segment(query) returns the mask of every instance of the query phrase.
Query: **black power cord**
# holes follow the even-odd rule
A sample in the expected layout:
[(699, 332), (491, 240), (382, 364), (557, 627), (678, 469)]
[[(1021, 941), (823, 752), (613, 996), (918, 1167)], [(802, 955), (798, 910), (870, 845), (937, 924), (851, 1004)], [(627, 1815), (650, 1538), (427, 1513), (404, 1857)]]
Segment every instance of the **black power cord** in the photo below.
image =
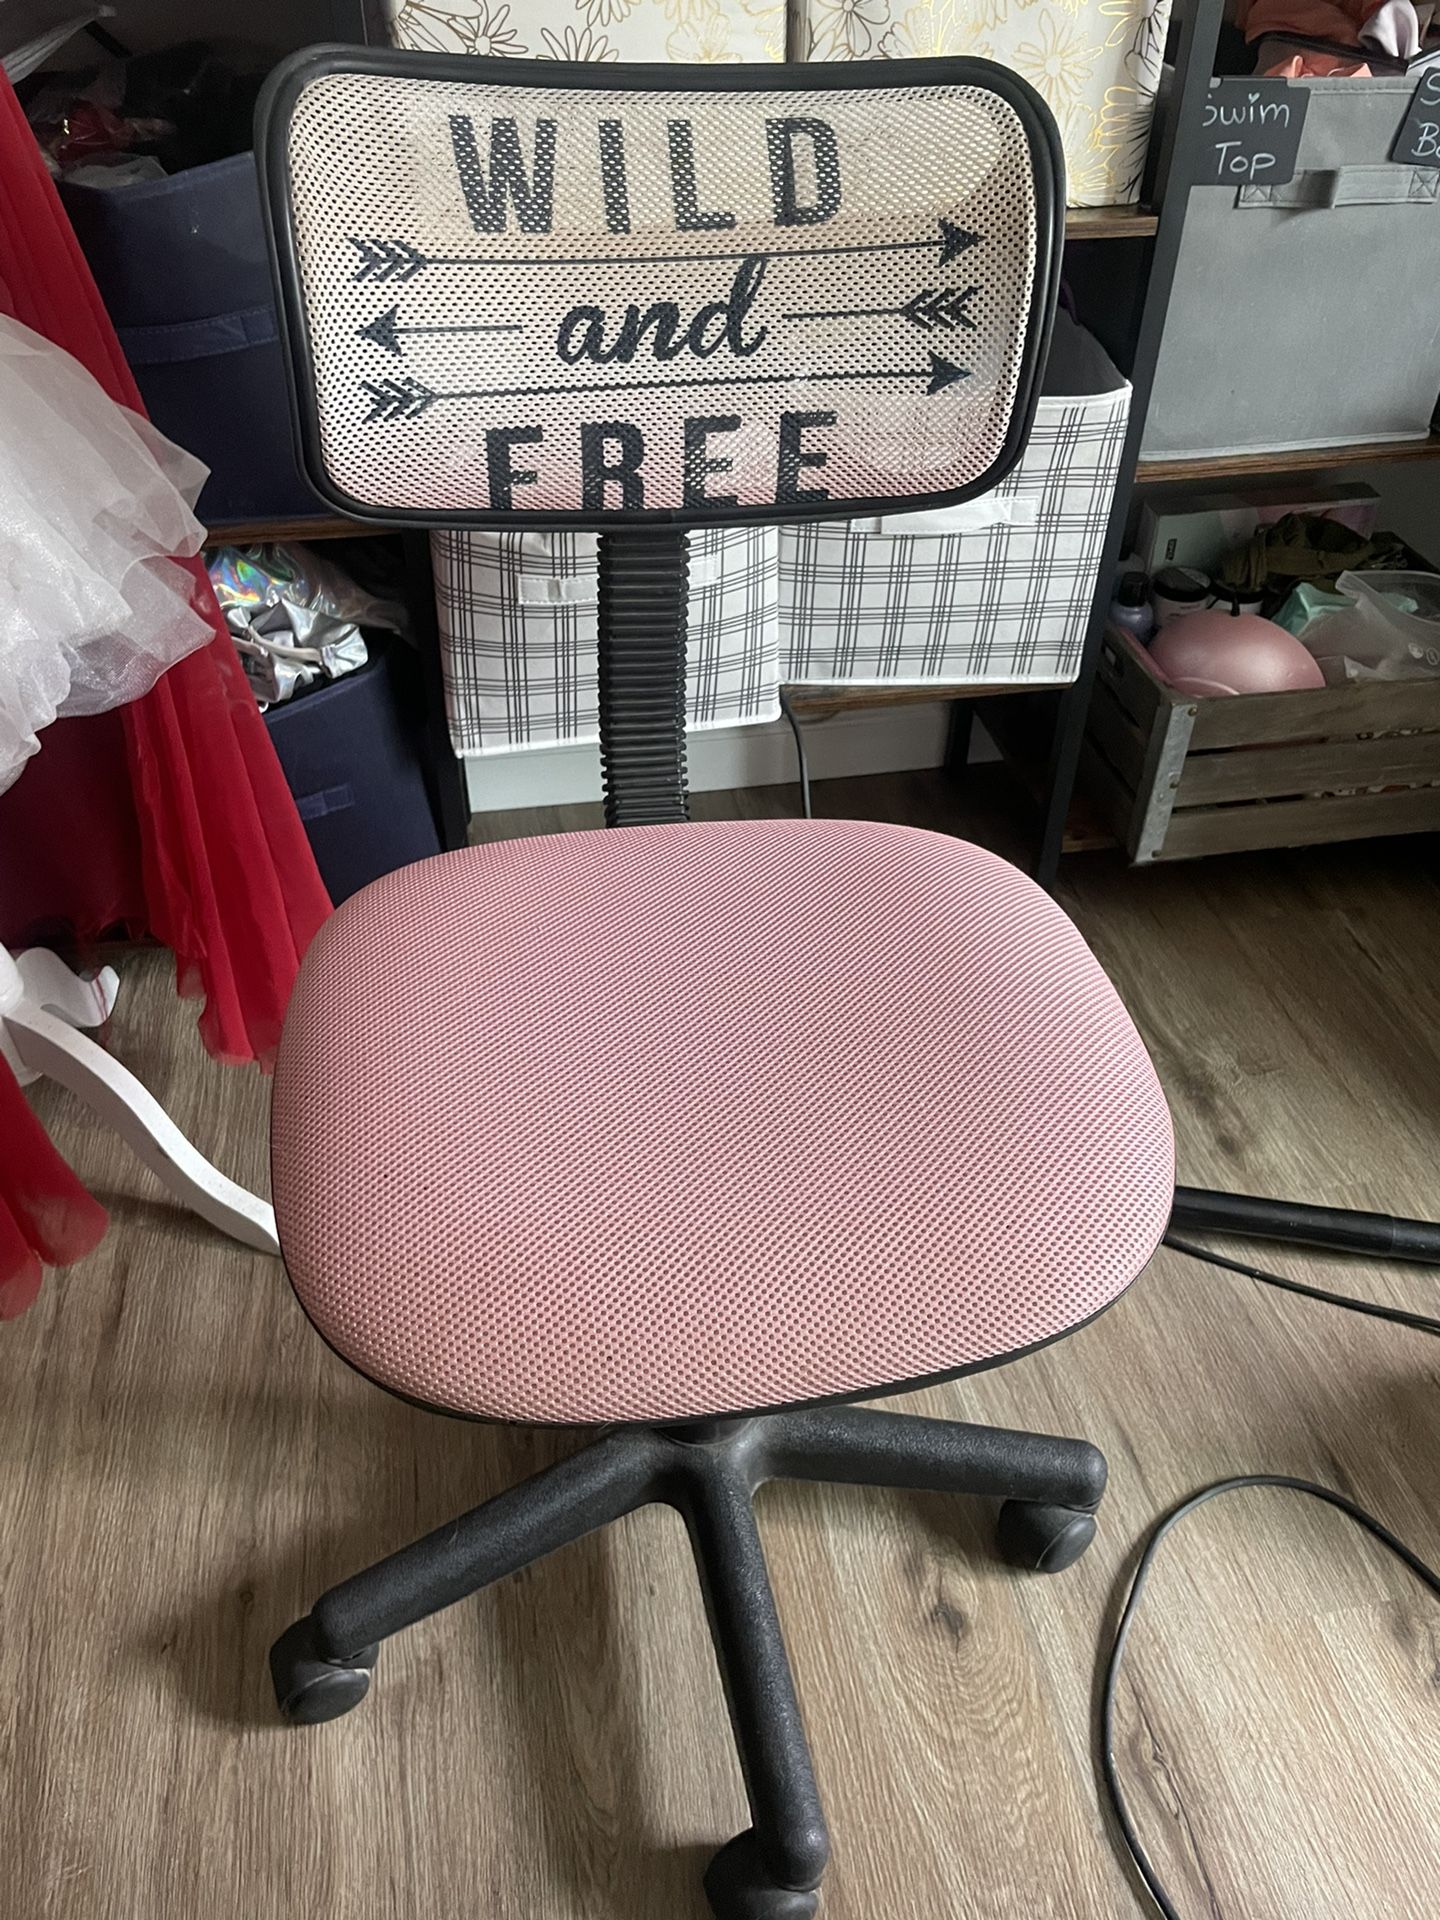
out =
[[(1151, 1861), (1140, 1838), (1122, 1786), (1115, 1751), (1115, 1703), (1127, 1643), (1159, 1551), (1167, 1536), (1190, 1514), (1213, 1499), (1249, 1489), (1281, 1489), (1319, 1500), (1350, 1517), (1397, 1557), (1430, 1590), (1440, 1597), (1440, 1575), (1370, 1513), (1335, 1490), (1292, 1476), (1256, 1474), (1225, 1479), (1205, 1487), (1175, 1506), (1151, 1531), (1132, 1579), (1103, 1673), (1101, 1766), (1103, 1785), (1128, 1850), (1141, 1879), (1164, 1920), (1181, 1920), (1179, 1909)], [(1433, 1334), (1440, 1334), (1440, 1320), (1317, 1288), (1230, 1259), (1167, 1233), (1164, 1244), (1185, 1255), (1276, 1288)]]
[[(1434, 1593), (1440, 1597), (1440, 1576), (1367, 1510), (1332, 1489), (1293, 1476), (1257, 1474), (1230, 1478), (1210, 1484), (1181, 1502), (1157, 1523), (1148, 1538), (1130, 1586), (1104, 1669), (1101, 1760), (1103, 1786), (1136, 1869), (1163, 1920), (1182, 1920), (1179, 1911), (1144, 1848), (1125, 1797), (1116, 1759), (1114, 1726), (1116, 1694), (1126, 1646), (1160, 1548), (1173, 1529), (1190, 1514), (1213, 1499), (1251, 1489), (1281, 1489), (1314, 1498), (1349, 1516), (1398, 1558)], [(1219, 1254), (1169, 1232), (1163, 1244), (1187, 1257), (1299, 1296), (1434, 1335), (1440, 1335), (1440, 1319), (1319, 1288)], [(785, 690), (780, 689), (780, 705), (794, 735), (804, 817), (813, 819), (806, 749), (799, 721)]]
[(1178, 1908), (1152, 1864), (1138, 1835), (1120, 1780), (1115, 1752), (1115, 1699), (1125, 1648), (1156, 1557), (1167, 1535), (1188, 1515), (1211, 1500), (1238, 1491), (1257, 1488), (1277, 1488), (1305, 1494), (1346, 1513), (1403, 1562), (1434, 1593), (1440, 1597), (1440, 1573), (1430, 1567), (1371, 1514), (1334, 1490), (1297, 1478), (1280, 1475), (1250, 1475), (1219, 1481), (1188, 1497), (1163, 1518), (1150, 1535), (1130, 1587), (1104, 1672), (1102, 1723), (1102, 1769), (1105, 1789), (1132, 1859), (1159, 1912), (1168, 1920), (1182, 1920)]
[(790, 700), (787, 690), (782, 687), (779, 691), (779, 701), (782, 712), (790, 727), (795, 741), (803, 814), (808, 821), (813, 818), (807, 751), (798, 717)]
[(1166, 1246), (1189, 1257), (1297, 1295), (1435, 1335), (1440, 1335), (1440, 1319), (1311, 1286), (1218, 1254), (1168, 1232), (1163, 1239)]

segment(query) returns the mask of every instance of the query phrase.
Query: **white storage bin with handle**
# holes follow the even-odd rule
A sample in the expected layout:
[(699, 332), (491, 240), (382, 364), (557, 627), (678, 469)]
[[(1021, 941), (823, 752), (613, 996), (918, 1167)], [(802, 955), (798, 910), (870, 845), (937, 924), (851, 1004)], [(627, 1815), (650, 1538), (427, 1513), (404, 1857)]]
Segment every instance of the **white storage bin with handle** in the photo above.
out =
[(787, 683), (988, 684), (1061, 684), (1074, 679), (1092, 605), (1129, 408), (1130, 388), (1093, 336), (1060, 312), (1032, 436), (1018, 466), (1001, 486), (967, 504), (939, 511), (785, 528), (780, 533), (781, 664)]
[[(450, 734), (456, 753), (471, 755), (598, 740), (596, 535), (563, 532), (475, 533), (448, 531), (431, 536)], [(730, 725), (777, 716), (780, 642), (776, 529), (707, 528), (691, 535), (687, 714), (690, 728)]]
[[(1074, 679), (1093, 600), (1129, 406), (1130, 388), (1091, 335), (1060, 313), (1032, 437), (1016, 469), (999, 488), (954, 509), (779, 529), (706, 529), (692, 536), (688, 713), (692, 729), (774, 720), (782, 684), (1059, 685)], [(595, 671), (596, 581), (594, 536), (538, 532), (500, 535), (436, 534), (434, 555), (451, 735), (457, 752), (468, 755), (596, 739), (599, 730)]]

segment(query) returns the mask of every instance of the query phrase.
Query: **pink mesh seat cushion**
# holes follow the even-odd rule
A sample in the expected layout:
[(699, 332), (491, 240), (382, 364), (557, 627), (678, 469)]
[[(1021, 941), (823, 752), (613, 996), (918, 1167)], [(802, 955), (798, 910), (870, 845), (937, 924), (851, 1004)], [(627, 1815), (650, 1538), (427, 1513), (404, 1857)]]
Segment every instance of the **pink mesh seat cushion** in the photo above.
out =
[(342, 906), (307, 955), (284, 1033), (274, 1091), (272, 1181), (284, 1255), (301, 1302), (326, 1341), (375, 1381), (453, 1412), (526, 1422), (662, 1421), (864, 1393), (997, 1361), (1071, 1329), (1114, 1301), (1152, 1254), (1173, 1199), (1173, 1146), (1168, 1111), (1144, 1048), (1101, 968), (1062, 911), (1017, 870), (962, 841), (893, 825), (765, 820), (553, 836), (444, 854), (388, 876)]

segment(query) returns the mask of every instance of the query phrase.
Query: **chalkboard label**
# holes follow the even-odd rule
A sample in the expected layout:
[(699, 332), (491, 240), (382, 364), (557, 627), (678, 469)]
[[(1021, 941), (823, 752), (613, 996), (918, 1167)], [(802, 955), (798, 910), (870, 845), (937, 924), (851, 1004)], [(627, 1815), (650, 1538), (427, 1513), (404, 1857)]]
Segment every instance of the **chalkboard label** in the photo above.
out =
[(1440, 69), (1432, 69), (1424, 74), (1417, 86), (1389, 157), (1395, 162), (1419, 167), (1440, 168)]
[(1202, 111), (1202, 132), (1196, 174), (1196, 183), (1233, 186), (1285, 184), (1294, 178), (1299, 145), (1309, 101), (1308, 89), (1291, 87), (1284, 79), (1224, 78), (1213, 81)]

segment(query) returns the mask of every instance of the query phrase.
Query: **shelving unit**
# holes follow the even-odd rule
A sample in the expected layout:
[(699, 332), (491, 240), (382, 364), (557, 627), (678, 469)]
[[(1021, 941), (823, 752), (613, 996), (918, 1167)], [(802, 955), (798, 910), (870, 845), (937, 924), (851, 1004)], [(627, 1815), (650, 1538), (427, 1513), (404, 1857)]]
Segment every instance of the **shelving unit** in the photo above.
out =
[[(1224, 0), (1175, 0), (1173, 58), (1164, 113), (1158, 111), (1141, 202), (1128, 221), (1101, 219), (1092, 227), (1073, 210), (1067, 217), (1067, 275), (1080, 285), (1083, 316), (1132, 385), (1132, 398), (1115, 492), (1100, 559), (1097, 598), (1087, 629), (1077, 679), (1057, 696), (1035, 691), (997, 700), (986, 709), (985, 726), (1026, 785), (1038, 795), (1042, 815), (1034, 869), (1042, 884), (1053, 885), (1062, 851), (1114, 842), (1088, 831), (1079, 812), (1071, 825), (1080, 752), (1105, 623), (1109, 586), (1120, 558), (1140, 468), (1140, 448), (1201, 140), (1203, 110), (1224, 15)], [(1116, 242), (1097, 257), (1087, 241)]]
[[(1109, 289), (1094, 275), (1088, 290), (1098, 311), (1085, 315), (1133, 383), (1131, 415), (1091, 619), (1077, 679), (1059, 701), (1048, 742), (1025, 719), (1035, 705), (1002, 700), (985, 721), (1006, 754), (1033, 780), (1039, 755), (1046, 761), (1044, 820), (1036, 872), (1044, 884), (1053, 884), (1061, 853), (1094, 843), (1085, 829), (1090, 810), (1075, 786), (1106, 623), (1108, 600), (1137, 488), (1240, 485), (1310, 474), (1429, 461), (1440, 456), (1440, 431), (1414, 439), (1246, 451), (1204, 458), (1141, 457), (1140, 448), (1202, 137), (1202, 108), (1222, 30), (1224, 0), (1175, 0), (1179, 34), (1167, 106), (1152, 156), (1144, 203), (1157, 217), (1154, 241), (1142, 250), (1125, 249), (1126, 258), (1143, 251), (1144, 266), (1129, 285)], [(1338, 838), (1362, 830), (1373, 814), (1339, 817), (1349, 802), (1317, 804), (1310, 839)], [(1188, 851), (1220, 850), (1223, 834), (1210, 839)], [(1237, 827), (1233, 844), (1265, 844), (1262, 837), (1246, 841)], [(1177, 832), (1172, 850), (1184, 850)]]
[[(1373, 465), (1423, 461), (1440, 456), (1440, 432), (1418, 440), (1241, 453), (1205, 459), (1141, 458), (1141, 444), (1202, 136), (1203, 109), (1222, 28), (1224, 0), (1176, 0), (1167, 96), (1158, 114), (1142, 201), (1134, 207), (1071, 208), (1065, 216), (1066, 270), (1084, 318), (1132, 385), (1131, 409), (1099, 567), (1097, 600), (1086, 631), (1078, 677), (1065, 689), (937, 684), (923, 687), (796, 687), (791, 695), (795, 710), (817, 720), (849, 710), (950, 700), (954, 716), (952, 765), (963, 752), (973, 714), (982, 698), (985, 727), (1040, 808), (1035, 871), (1044, 884), (1053, 884), (1061, 852), (1116, 843), (1076, 796), (1076, 782), (1109, 596), (1137, 490), (1163, 485), (1218, 484)], [(240, 523), (212, 528), (207, 545), (246, 544), (288, 539), (314, 542), (380, 535), (387, 530), (320, 513), (302, 520)], [(461, 832), (463, 773), (449, 745), (437, 659), (430, 692), (438, 710), (431, 735), (446, 764), (442, 775), (451, 840)], [(364, 37), (354, 13), (346, 37)]]
[(796, 713), (804, 717), (820, 719), (840, 713), (886, 706), (932, 704), (949, 700), (996, 698), (1027, 691), (1025, 686), (930, 683), (898, 686), (838, 683), (833, 685), (817, 684), (797, 684), (788, 691), (789, 702)]

